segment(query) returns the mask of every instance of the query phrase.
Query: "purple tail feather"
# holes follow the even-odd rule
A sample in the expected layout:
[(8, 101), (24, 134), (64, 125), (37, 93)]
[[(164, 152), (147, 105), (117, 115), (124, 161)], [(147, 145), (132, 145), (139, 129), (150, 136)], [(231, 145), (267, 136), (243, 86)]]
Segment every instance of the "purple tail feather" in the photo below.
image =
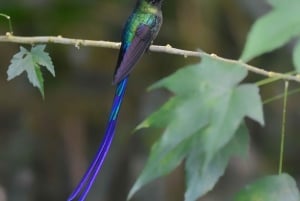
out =
[(111, 145), (115, 132), (116, 125), (120, 107), (125, 93), (128, 80), (128, 76), (117, 85), (115, 95), (113, 102), (111, 111), (107, 127), (105, 133), (104, 138), (101, 144), (93, 161), (83, 177), (75, 189), (69, 197), (67, 201), (72, 201), (76, 200), (80, 201), (84, 201), (89, 191), (95, 180), (98, 173), (101, 168), (104, 161)]

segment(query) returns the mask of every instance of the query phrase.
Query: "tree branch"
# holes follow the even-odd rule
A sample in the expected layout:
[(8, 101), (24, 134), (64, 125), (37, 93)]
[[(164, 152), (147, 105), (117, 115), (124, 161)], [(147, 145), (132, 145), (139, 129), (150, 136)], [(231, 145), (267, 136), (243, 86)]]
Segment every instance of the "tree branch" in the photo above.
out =
[[(61, 36), (45, 36), (29, 37), (15, 36), (10, 33), (6, 33), (6, 35), (0, 35), (0, 42), (4, 42), (24, 44), (32, 44), (30, 45), (41, 43), (45, 44), (47, 43), (51, 43), (68, 45), (72, 45), (76, 47), (76, 48), (80, 48), (80, 46), (99, 47), (118, 49), (120, 48), (120, 42), (100, 41), (79, 39), (65, 38)], [(250, 65), (238, 60), (227, 59), (222, 57), (220, 57), (214, 54), (208, 54), (202, 51), (191, 51), (174, 48), (169, 45), (164, 46), (152, 45), (150, 47), (150, 51), (178, 55), (184, 56), (185, 58), (190, 57), (200, 57), (203, 55), (207, 55), (222, 61), (241, 65), (251, 72), (262, 75), (267, 77), (271, 77), (286, 80), (295, 81), (300, 83), (300, 75), (291, 75), (279, 73), (277, 72), (267, 71), (257, 67)]]

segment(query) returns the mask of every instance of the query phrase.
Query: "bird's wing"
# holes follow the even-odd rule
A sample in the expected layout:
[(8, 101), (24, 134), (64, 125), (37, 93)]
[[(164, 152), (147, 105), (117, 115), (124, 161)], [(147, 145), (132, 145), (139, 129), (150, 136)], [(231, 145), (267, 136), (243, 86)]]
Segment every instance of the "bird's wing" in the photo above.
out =
[(128, 48), (126, 50), (121, 61), (120, 62), (119, 66), (118, 66), (114, 75), (113, 83), (116, 84), (129, 75), (129, 74), (133, 68), (133, 67), (143, 54), (149, 47), (152, 41), (153, 37), (153, 33), (148, 25), (144, 24), (143, 24), (138, 27), (134, 37)]

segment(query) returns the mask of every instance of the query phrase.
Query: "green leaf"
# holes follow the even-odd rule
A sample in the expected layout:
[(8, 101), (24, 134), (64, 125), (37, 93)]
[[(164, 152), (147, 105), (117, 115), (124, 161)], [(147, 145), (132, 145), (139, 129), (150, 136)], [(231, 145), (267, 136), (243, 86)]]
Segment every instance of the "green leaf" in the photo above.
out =
[[(203, 56), (201, 63), (187, 67), (178, 71), (172, 75), (154, 84), (150, 89), (154, 89), (163, 87), (173, 92), (174, 96), (157, 111), (152, 114), (143, 122), (137, 128), (150, 127), (165, 127), (165, 131), (161, 137), (153, 146), (145, 168), (129, 193), (129, 198), (144, 185), (156, 178), (167, 174), (180, 164), (185, 157), (187, 159), (185, 166), (189, 178), (196, 178), (194, 171), (201, 171), (197, 173), (201, 177), (206, 171), (208, 175), (212, 165), (220, 164), (215, 171), (215, 179), (206, 182), (212, 182), (207, 187), (203, 187), (196, 185), (187, 185), (187, 192), (191, 192), (190, 188), (198, 188), (192, 191), (197, 194), (186, 193), (186, 201), (191, 201), (204, 194), (214, 186), (218, 179), (223, 173), (229, 158), (235, 154), (239, 154), (239, 151), (233, 146), (228, 146), (237, 136), (244, 117), (247, 116), (263, 124), (262, 104), (258, 92), (258, 88), (254, 85), (238, 83), (244, 79), (247, 74), (246, 70), (238, 64), (234, 64), (229, 62), (221, 61), (209, 56)], [(198, 160), (193, 160), (190, 158), (196, 158), (199, 156)], [(193, 183), (187, 179), (188, 184)]]
[(45, 66), (50, 73), (54, 76), (55, 76), (54, 66), (52, 62), (51, 58), (47, 52), (45, 52), (45, 49), (46, 45), (37, 45), (31, 49), (31, 52), (33, 56), (34, 62), (42, 66)]
[(270, 1), (274, 7), (270, 12), (259, 19), (255, 22), (251, 29), (247, 38), (246, 44), (240, 59), (246, 62), (260, 55), (271, 51), (284, 45), (294, 37), (299, 36), (300, 32), (300, 1), (293, 0), (295, 1), (290, 0), (290, 3), (286, 3), (286, 1), (277, 1), (273, 0), (275, 1)]
[(20, 51), (16, 54), (13, 57), (7, 71), (8, 78), (6, 79), (10, 80), (18, 76), (25, 71), (26, 71), (28, 79), (32, 84), (33, 86), (37, 87), (40, 91), (43, 97), (44, 97), (44, 81), (41, 70), (41, 66), (45, 66), (50, 73), (54, 76), (55, 76), (54, 67), (50, 57), (48, 53), (44, 51), (45, 47), (45, 45), (38, 45), (31, 48), (31, 51), (29, 51), (23, 47), (20, 47)]
[(224, 173), (227, 166), (229, 160), (232, 155), (237, 154), (243, 156), (245, 156), (248, 150), (249, 137), (248, 136), (248, 131), (244, 123), (242, 123), (235, 135), (228, 144), (217, 153), (207, 166), (203, 166), (202, 158), (204, 157), (204, 153), (198, 153), (196, 148), (188, 157), (186, 164), (186, 173), (187, 177), (186, 182), (187, 190), (185, 193), (185, 200), (196, 200), (196, 199), (212, 189), (218, 180)]
[(297, 72), (300, 72), (300, 42), (299, 40), (294, 48), (293, 55), (293, 61), (295, 68)]
[(292, 177), (287, 174), (282, 174), (280, 175), (268, 176), (261, 179), (247, 186), (243, 189), (235, 196), (234, 201), (290, 201), (299, 201), (300, 199), (300, 195), (295, 181)]
[(41, 85), (38, 87), (43, 98), (44, 98), (44, 81), (40, 67), (36, 64), (34, 70), (35, 70), (35, 74), (39, 84)]
[(6, 79), (10, 80), (18, 76), (25, 70), (24, 65), (24, 57), (27, 55), (28, 51), (24, 48), (21, 45), (20, 50), (21, 51), (14, 55), (11, 61), (11, 63), (7, 71), (8, 78)]
[(268, 3), (274, 7), (280, 7), (289, 6), (289, 4), (298, 3), (298, 0), (284, 0), (286, 1), (278, 0), (268, 0)]

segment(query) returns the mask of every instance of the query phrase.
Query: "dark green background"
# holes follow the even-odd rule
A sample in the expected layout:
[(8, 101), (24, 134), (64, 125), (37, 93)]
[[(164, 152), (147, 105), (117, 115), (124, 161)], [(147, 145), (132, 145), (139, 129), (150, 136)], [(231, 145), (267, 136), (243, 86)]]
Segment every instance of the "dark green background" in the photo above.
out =
[[(25, 74), (7, 83), (6, 71), (12, 57), (19, 49), (19, 44), (0, 43), (0, 201), (4, 193), (9, 201), (42, 201), (65, 200), (84, 172), (97, 149), (102, 137), (115, 88), (111, 84), (118, 51), (113, 49), (82, 47), (78, 50), (73, 46), (50, 44), (46, 48), (53, 60), (57, 76), (53, 79), (49, 73), (44, 71), (46, 97), (43, 102), (38, 90), (29, 84)], [(143, 167), (151, 144), (158, 136), (159, 132), (152, 130), (138, 131), (146, 135), (132, 135), (133, 128), (160, 105), (171, 95), (164, 91), (145, 92), (147, 87), (161, 78), (168, 75), (184, 65), (197, 62), (197, 59), (149, 52), (138, 64), (131, 76), (127, 92), (120, 116), (115, 140), (104, 166), (87, 200), (116, 201), (124, 201), (131, 186)], [(201, 49), (209, 53), (214, 53), (227, 58), (237, 59), (241, 52), (251, 25), (257, 17), (268, 11), (270, 7), (263, 1), (233, 0), (165, 0), (163, 7), (164, 23), (155, 44), (164, 45), (169, 44), (174, 47), (191, 50)], [(122, 27), (136, 0), (8, 0), (0, 0), (0, 13), (11, 15), (14, 34), (24, 36), (61, 35), (65, 37), (98, 40), (119, 41)], [(252, 139), (249, 157), (245, 160), (233, 159), (226, 173), (214, 191), (201, 200), (230, 200), (233, 194), (248, 182), (262, 175), (277, 173), (279, 149), (279, 137), (281, 126), (282, 99), (264, 106), (266, 125), (264, 129), (247, 120)], [(283, 169), (299, 180), (300, 176), (299, 145), (299, 95), (289, 96), (288, 103), (286, 152)], [(174, 173), (147, 186), (133, 198), (137, 201), (179, 201), (183, 200), (184, 184), (184, 170), (180, 166)], [(292, 70), (290, 45), (282, 49), (256, 59), (252, 64), (263, 67), (268, 70), (286, 72)], [(283, 81), (261, 88), (263, 100), (283, 92)], [(6, 18), (0, 18), (0, 35), (4, 35), (8, 30)], [(247, 81), (251, 82), (259, 80), (263, 77), (250, 74)], [(300, 85), (292, 84), (293, 88)]]

